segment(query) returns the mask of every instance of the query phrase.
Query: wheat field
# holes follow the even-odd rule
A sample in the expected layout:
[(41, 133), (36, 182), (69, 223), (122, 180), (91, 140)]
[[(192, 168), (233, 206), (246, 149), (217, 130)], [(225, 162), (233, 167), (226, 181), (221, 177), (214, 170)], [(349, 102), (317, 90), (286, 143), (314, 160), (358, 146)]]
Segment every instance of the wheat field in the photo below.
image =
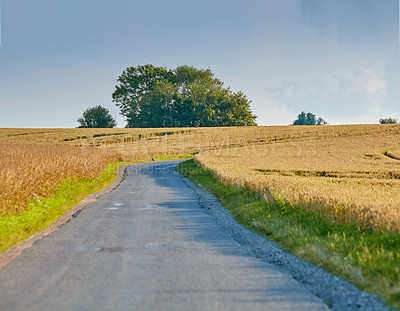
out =
[(13, 214), (24, 211), (28, 206), (29, 201), (35, 198), (39, 199), (52, 194), (54, 189), (65, 179), (76, 178), (94, 178), (99, 176), (105, 168), (108, 163), (119, 159), (117, 154), (106, 149), (102, 150), (91, 148), (48, 145), (28, 144), (14, 144), (0, 143), (0, 215)]
[(241, 187), (249, 187), (257, 193), (261, 199), (269, 201), (287, 201), (298, 207), (316, 212), (334, 221), (342, 221), (377, 230), (400, 231), (400, 161), (396, 156), (400, 146), (400, 126), (344, 126), (287, 128), (286, 140), (281, 135), (267, 143), (259, 144), (256, 140), (248, 145), (209, 151), (196, 155), (196, 162), (204, 168), (208, 169), (224, 183)]
[(209, 170), (223, 182), (236, 186), (250, 187), (263, 199), (270, 201), (285, 200), (301, 208), (312, 210), (335, 221), (340, 220), (375, 229), (400, 231), (400, 125), (350, 125), (345, 126), (285, 126), (263, 127), (201, 128), (147, 129), (0, 129), (0, 184), (5, 190), (0, 196), (1, 213), (23, 210), (29, 200), (36, 196), (47, 196), (60, 180), (76, 176), (94, 176), (104, 169), (106, 163), (117, 160), (130, 161), (149, 158), (156, 155), (186, 154), (201, 152), (195, 156), (196, 163)]

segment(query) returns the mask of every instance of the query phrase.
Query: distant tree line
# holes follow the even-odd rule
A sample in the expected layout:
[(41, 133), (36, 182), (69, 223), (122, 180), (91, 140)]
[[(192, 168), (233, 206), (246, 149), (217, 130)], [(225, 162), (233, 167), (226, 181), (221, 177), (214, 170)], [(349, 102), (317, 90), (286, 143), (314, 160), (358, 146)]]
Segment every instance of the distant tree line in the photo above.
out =
[(398, 120), (394, 118), (390, 117), (388, 118), (383, 118), (379, 120), (379, 123), (382, 124), (398, 124)]
[(316, 115), (310, 112), (306, 113), (303, 111), (298, 115), (296, 120), (294, 120), (292, 124), (295, 125), (325, 125), (328, 123), (323, 119), (321, 117), (317, 118)]
[(145, 65), (136, 67), (129, 67), (118, 78), (118, 84), (112, 96), (113, 100), (120, 109), (127, 122), (127, 127), (133, 128), (162, 127), (201, 127), (224, 126), (249, 126), (256, 125), (255, 118), (250, 108), (250, 102), (243, 92), (233, 92), (224, 86), (222, 81), (216, 78), (210, 69), (199, 69), (189, 66), (181, 66), (172, 70), (162, 67), (156, 67), (152, 65)]

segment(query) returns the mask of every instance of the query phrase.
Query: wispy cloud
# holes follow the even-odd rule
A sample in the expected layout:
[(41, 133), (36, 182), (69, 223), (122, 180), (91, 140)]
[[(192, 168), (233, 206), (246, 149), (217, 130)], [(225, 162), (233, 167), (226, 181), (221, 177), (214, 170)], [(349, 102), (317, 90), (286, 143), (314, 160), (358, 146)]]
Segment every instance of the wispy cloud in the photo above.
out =
[(337, 72), (330, 74), (323, 74), (318, 76), (314, 76), (302, 79), (285, 79), (273, 81), (267, 89), (268, 93), (275, 97), (287, 99), (309, 96), (334, 95), (341, 94), (355, 94), (368, 96), (380, 94), (385, 91), (387, 84), (385, 80), (383, 71), (370, 69), (361, 68), (346, 72)]
[(356, 72), (353, 78), (357, 86), (362, 90), (366, 91), (367, 93), (374, 94), (385, 90), (387, 86), (382, 74), (380, 74), (370, 69), (361, 69)]
[(361, 69), (356, 69), (350, 72), (344, 72), (336, 73), (332, 75), (325, 77), (321, 80), (322, 82), (321, 89), (325, 89), (331, 94), (337, 94), (341, 92), (348, 94), (356, 94), (369, 96), (370, 95), (374, 95), (381, 94), (386, 90), (387, 84), (384, 78), (383, 72), (379, 70), (360, 68)]
[(317, 113), (322, 113), (333, 116), (346, 114), (350, 116), (380, 113), (384, 112), (385, 98), (387, 87), (387, 83), (385, 79), (385, 71), (378, 68), (358, 68), (346, 71), (328, 72), (311, 75), (302, 79), (295, 77), (291, 79), (275, 79), (269, 86), (266, 91), (274, 102), (290, 107), (290, 111), (295, 112), (299, 112), (303, 110), (307, 110)]

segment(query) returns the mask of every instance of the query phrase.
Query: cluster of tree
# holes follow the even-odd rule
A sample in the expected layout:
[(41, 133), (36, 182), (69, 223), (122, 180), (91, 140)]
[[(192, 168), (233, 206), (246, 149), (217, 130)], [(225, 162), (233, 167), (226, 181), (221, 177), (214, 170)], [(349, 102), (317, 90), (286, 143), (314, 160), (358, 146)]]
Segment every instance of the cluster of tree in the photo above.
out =
[(379, 123), (382, 124), (398, 124), (398, 120), (396, 118), (392, 118), (390, 117), (388, 118), (383, 118), (379, 120)]
[(112, 95), (113, 100), (121, 110), (121, 114), (126, 117), (127, 127), (200, 127), (223, 126), (245, 126), (256, 125), (254, 116), (250, 108), (250, 102), (242, 92), (235, 93), (223, 86), (223, 82), (216, 78), (210, 69), (199, 69), (189, 66), (180, 66), (173, 70), (161, 67), (156, 67), (152, 65), (143, 65), (145, 66), (131, 67), (127, 68), (118, 79), (119, 84)]
[(109, 110), (99, 105), (95, 107), (86, 109), (83, 114), (83, 117), (77, 120), (79, 124), (79, 128), (111, 128), (115, 127), (117, 123), (115, 119), (109, 112)]
[(292, 124), (295, 125), (326, 125), (327, 123), (325, 120), (320, 117), (316, 119), (316, 115), (310, 112), (306, 113), (303, 111), (298, 115), (296, 120), (294, 120)]

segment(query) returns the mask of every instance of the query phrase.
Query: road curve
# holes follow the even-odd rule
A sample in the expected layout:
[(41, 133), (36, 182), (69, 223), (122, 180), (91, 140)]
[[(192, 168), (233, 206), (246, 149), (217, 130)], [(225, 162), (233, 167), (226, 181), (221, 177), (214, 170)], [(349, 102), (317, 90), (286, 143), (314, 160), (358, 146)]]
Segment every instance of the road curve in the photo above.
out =
[(123, 182), (113, 191), (102, 196), (82, 209), (73, 219), (52, 234), (38, 241), (0, 271), (0, 310), (253, 310), (328, 310), (325, 304), (300, 284), (277, 270), (274, 266), (251, 256), (249, 252), (230, 238), (213, 217), (203, 212), (199, 204), (196, 194), (182, 181), (181, 176), (174, 170), (179, 161), (166, 161), (129, 166)]

